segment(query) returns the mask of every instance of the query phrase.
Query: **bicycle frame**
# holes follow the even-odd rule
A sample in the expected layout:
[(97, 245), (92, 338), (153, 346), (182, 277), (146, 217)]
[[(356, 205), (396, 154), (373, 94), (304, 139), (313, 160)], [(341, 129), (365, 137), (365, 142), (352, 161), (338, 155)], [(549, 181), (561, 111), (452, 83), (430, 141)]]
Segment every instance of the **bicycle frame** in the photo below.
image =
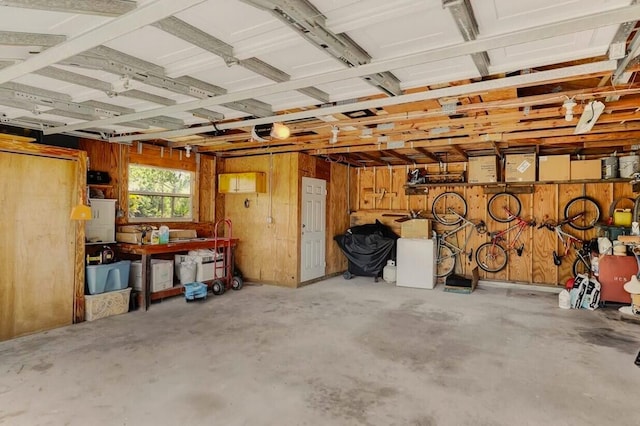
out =
[[(449, 213), (457, 216), (461, 219), (461, 223), (452, 229), (436, 235), (436, 251), (437, 261), (436, 270), (446, 259), (453, 258), (454, 260), (453, 269), (455, 269), (455, 258), (463, 253), (470, 258), (472, 257), (473, 250), (466, 251), (467, 246), (473, 232), (469, 232), (462, 246), (454, 244), (447, 240), (453, 236), (457, 236), (458, 232), (470, 226), (478, 232), (481, 233), (480, 228), (485, 227), (484, 221), (481, 221), (477, 224), (472, 222), (461, 216), (451, 209)], [(441, 249), (442, 245), (446, 247), (451, 251), (451, 255), (443, 256), (441, 254)], [(443, 276), (447, 274), (439, 275), (436, 273), (437, 276)]]
[(547, 224), (540, 225), (554, 232), (561, 243), (562, 247), (562, 254), (559, 255), (554, 249), (553, 254), (553, 258), (555, 266), (560, 266), (563, 258), (570, 252), (571, 248), (573, 248), (576, 254), (576, 259), (574, 262), (574, 273), (580, 262), (586, 267), (589, 272), (591, 271), (591, 263), (589, 254), (585, 247), (586, 241), (577, 238), (563, 230), (562, 226), (572, 220), (574, 220), (582, 215), (582, 213), (568, 219), (564, 220), (555, 225)]
[(462, 218), (462, 223), (455, 228), (451, 230), (449, 230), (437, 235), (438, 245), (442, 244), (450, 248), (454, 253), (454, 255), (458, 255), (459, 253), (470, 254), (466, 252), (466, 247), (473, 233), (469, 232), (462, 247), (452, 244), (446, 239), (455, 235), (462, 230), (470, 226), (474, 227), (478, 226), (474, 223), (460, 216), (453, 211), (449, 212)]
[(517, 229), (515, 237), (506, 245), (505, 249), (510, 250), (515, 249), (520, 256), (524, 247), (524, 243), (518, 248), (516, 248), (516, 243), (520, 241), (520, 237), (525, 228), (532, 226), (535, 226), (535, 221), (527, 221), (518, 216), (512, 215), (507, 208), (504, 208), (505, 211), (515, 218), (516, 223), (504, 230), (490, 233), (489, 235), (492, 243), (497, 244), (507, 240), (505, 235), (514, 230)]

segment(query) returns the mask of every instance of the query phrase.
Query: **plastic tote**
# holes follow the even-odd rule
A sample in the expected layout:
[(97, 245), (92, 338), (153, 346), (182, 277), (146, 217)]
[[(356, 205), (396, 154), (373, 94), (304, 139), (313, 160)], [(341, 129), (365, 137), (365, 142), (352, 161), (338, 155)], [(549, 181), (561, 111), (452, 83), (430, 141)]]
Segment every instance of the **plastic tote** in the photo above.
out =
[(191, 260), (180, 262), (179, 266), (179, 270), (180, 283), (184, 286), (185, 284), (192, 283), (196, 281), (196, 271), (197, 265), (195, 261)]

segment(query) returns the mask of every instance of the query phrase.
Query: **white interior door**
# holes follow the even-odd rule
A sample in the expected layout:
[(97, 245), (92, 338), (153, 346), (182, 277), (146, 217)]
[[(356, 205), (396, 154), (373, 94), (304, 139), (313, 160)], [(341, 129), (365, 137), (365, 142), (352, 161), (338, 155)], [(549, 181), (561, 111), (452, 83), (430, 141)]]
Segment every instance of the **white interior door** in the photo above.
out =
[(324, 276), (325, 272), (326, 209), (326, 181), (319, 179), (302, 177), (302, 220), (301, 224), (302, 228), (301, 233), (301, 282)]

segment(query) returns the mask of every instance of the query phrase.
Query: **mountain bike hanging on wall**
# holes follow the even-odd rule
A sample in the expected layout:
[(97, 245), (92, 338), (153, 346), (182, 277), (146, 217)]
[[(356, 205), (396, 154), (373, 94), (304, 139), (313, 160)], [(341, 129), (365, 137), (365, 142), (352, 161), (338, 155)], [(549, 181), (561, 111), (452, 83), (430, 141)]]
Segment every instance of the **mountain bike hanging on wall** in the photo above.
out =
[(576, 258), (573, 263), (572, 268), (573, 275), (584, 274), (590, 274), (591, 270), (590, 251), (590, 241), (577, 238), (563, 230), (562, 226), (566, 224), (575, 229), (580, 230), (587, 230), (593, 228), (599, 219), (601, 212), (599, 207), (596, 201), (589, 197), (583, 196), (570, 200), (564, 210), (565, 218), (555, 223), (551, 221), (546, 221), (537, 228), (545, 228), (555, 233), (560, 241), (563, 248), (562, 255), (553, 250), (553, 261), (556, 266), (560, 266), (563, 258), (569, 254), (572, 249), (576, 252)]
[[(474, 230), (480, 234), (486, 233), (487, 229), (486, 224), (482, 221), (475, 223), (468, 220), (463, 216), (467, 210), (467, 206), (465, 201), (460, 194), (452, 192), (446, 192), (437, 196), (434, 200), (432, 207), (432, 213), (435, 220), (441, 224), (450, 226), (457, 225), (455, 228), (448, 230), (436, 235), (436, 277), (446, 277), (454, 271), (456, 263), (456, 258), (463, 254), (471, 261), (473, 254), (473, 248), (467, 250), (467, 246)], [(458, 245), (458, 233), (468, 228), (469, 229), (463, 245)]]
[[(494, 195), (489, 201), (487, 207), (489, 215), (495, 220), (502, 223), (507, 223), (515, 220), (517, 222), (504, 230), (489, 233), (491, 241), (483, 244), (479, 246), (476, 252), (476, 261), (479, 267), (485, 271), (493, 273), (503, 270), (507, 265), (509, 258), (509, 252), (514, 250), (520, 257), (524, 250), (524, 243), (520, 242), (520, 237), (523, 231), (528, 228), (536, 225), (535, 219), (526, 220), (519, 216), (521, 209), (521, 204), (518, 198), (513, 194), (504, 192)], [(509, 241), (508, 234), (515, 230), (515, 236)]]

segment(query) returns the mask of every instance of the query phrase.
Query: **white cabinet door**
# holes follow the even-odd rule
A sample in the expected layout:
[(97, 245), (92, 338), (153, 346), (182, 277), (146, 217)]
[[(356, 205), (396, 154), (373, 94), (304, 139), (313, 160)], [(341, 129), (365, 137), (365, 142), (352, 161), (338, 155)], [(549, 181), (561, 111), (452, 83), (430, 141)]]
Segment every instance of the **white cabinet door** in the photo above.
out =
[(85, 232), (87, 242), (115, 242), (115, 206), (116, 200), (112, 199), (90, 199), (92, 214), (92, 219), (86, 223)]

